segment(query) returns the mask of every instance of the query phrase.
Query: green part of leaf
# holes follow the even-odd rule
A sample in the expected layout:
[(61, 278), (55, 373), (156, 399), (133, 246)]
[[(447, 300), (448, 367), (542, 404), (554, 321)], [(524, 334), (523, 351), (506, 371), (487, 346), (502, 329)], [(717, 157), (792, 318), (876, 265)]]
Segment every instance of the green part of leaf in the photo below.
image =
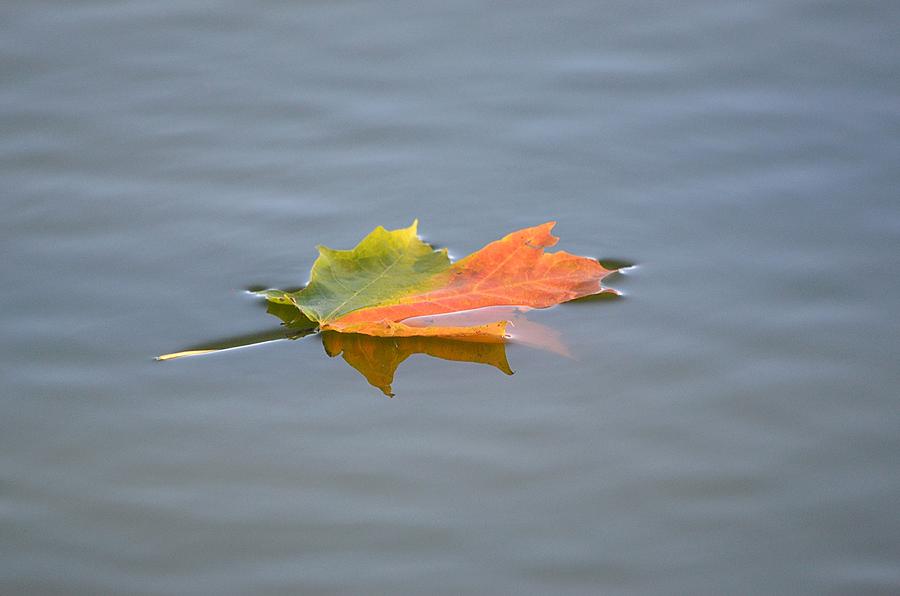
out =
[(410, 292), (427, 290), (435, 280), (435, 276), (451, 267), (446, 249), (435, 250), (417, 237), (417, 219), (410, 227), (391, 231), (379, 226), (368, 235), (352, 250), (335, 250), (322, 246), (318, 247), (320, 255), (313, 265), (310, 284), (295, 294), (273, 294), (270, 300), (277, 301), (289, 296), (292, 301), (306, 316), (320, 324), (325, 324), (358, 309), (383, 302)]
[(254, 291), (250, 292), (257, 296), (262, 297), (272, 303), (288, 305), (293, 305), (292, 294), (293, 293), (275, 289), (266, 289), (268, 290)]
[(310, 332), (318, 328), (318, 324), (306, 317), (294, 304), (285, 304), (273, 302), (269, 302), (267, 306), (267, 313), (268, 313), (282, 320), (284, 326), (291, 330), (298, 331), (305, 331), (310, 330)]

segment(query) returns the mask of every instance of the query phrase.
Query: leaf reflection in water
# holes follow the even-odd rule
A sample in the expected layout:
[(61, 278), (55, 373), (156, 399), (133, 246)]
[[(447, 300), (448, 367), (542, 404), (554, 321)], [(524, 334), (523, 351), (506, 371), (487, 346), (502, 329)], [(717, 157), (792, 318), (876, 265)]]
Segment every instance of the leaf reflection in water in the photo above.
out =
[(364, 376), (370, 384), (379, 389), (387, 396), (394, 396), (391, 386), (397, 367), (412, 354), (422, 354), (450, 361), (479, 363), (493, 366), (508, 375), (514, 374), (508, 364), (504, 343), (469, 342), (437, 337), (411, 337), (387, 338), (358, 334), (349, 334), (330, 331), (324, 331), (322, 335), (323, 346), (329, 356), (334, 357), (342, 354), (345, 361)]
[[(325, 351), (331, 358), (341, 355), (346, 362), (365, 377), (368, 382), (388, 396), (393, 396), (392, 384), (398, 366), (412, 355), (421, 354), (450, 361), (467, 362), (490, 365), (508, 375), (513, 374), (506, 357), (506, 345), (509, 341), (571, 357), (557, 330), (526, 320), (523, 313), (531, 309), (519, 307), (490, 307), (446, 315), (412, 318), (403, 322), (409, 325), (421, 327), (436, 326), (472, 326), (503, 320), (508, 321), (509, 336), (506, 340), (495, 338), (489, 341), (466, 341), (461, 339), (430, 336), (397, 337), (393, 338), (325, 331), (320, 333)], [(298, 339), (317, 332), (316, 325), (291, 305), (268, 303), (267, 312), (282, 320), (281, 329), (233, 337), (190, 347), (181, 351), (160, 356), (157, 360), (170, 360), (213, 353), (288, 339)]]

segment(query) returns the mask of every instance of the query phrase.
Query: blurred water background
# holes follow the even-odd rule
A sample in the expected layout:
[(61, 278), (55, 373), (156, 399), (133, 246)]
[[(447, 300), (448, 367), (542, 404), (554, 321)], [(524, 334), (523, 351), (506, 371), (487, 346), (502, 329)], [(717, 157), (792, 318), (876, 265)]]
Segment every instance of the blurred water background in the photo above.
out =
[[(900, 433), (897, 258), (900, 247), (900, 4), (893, 1), (518, 1), (84, 2), (8, 1), (0, 5), (0, 235), (2, 283), (0, 290), (0, 591), (4, 594), (897, 594), (900, 590)], [(529, 317), (561, 331), (575, 359), (510, 345), (510, 378), (489, 367), (414, 356), (401, 366), (389, 400), (342, 361), (326, 357), (318, 336), (161, 364), (153, 356), (219, 337), (278, 327), (245, 288), (303, 284), (319, 243), (347, 249), (376, 225), (404, 226), (417, 216), (424, 236), (459, 257), (514, 229), (554, 219), (566, 251), (637, 263), (632, 273), (609, 280), (623, 299), (561, 306)]]

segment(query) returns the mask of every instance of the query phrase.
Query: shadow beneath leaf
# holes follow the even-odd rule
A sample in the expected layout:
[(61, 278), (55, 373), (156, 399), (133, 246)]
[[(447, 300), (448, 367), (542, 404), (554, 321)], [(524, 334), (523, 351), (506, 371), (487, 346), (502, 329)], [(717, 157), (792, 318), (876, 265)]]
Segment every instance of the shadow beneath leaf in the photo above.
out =
[(621, 292), (613, 290), (605, 291), (596, 294), (579, 298), (566, 302), (566, 304), (574, 305), (591, 303), (592, 304), (603, 302), (612, 302), (620, 300), (624, 297)]
[(162, 361), (173, 360), (186, 357), (202, 355), (278, 341), (298, 339), (317, 332), (317, 325), (306, 317), (296, 307), (283, 304), (267, 303), (267, 313), (271, 314), (282, 320), (282, 328), (242, 335), (231, 336), (192, 346), (178, 352), (171, 353), (158, 356), (155, 360)]
[(606, 269), (612, 271), (618, 271), (636, 266), (636, 263), (620, 259), (610, 258), (602, 258), (596, 260)]

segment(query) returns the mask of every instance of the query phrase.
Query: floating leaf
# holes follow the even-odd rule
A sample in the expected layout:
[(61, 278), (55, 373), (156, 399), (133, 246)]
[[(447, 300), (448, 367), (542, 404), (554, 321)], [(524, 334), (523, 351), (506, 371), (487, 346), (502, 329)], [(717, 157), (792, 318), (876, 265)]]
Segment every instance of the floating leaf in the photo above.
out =
[(487, 364), (512, 375), (505, 355), (506, 339), (566, 356), (570, 355), (557, 332), (523, 318), (522, 313), (533, 308), (543, 308), (571, 300), (619, 294), (600, 285), (601, 279), (614, 272), (595, 260), (563, 252), (547, 253), (544, 249), (555, 245), (559, 240), (550, 233), (554, 222), (520, 230), (488, 245), (456, 263), (451, 263), (446, 250), (435, 250), (418, 238), (416, 221), (410, 227), (391, 231), (378, 227), (352, 250), (334, 250), (321, 246), (307, 286), (300, 290), (266, 290), (254, 293), (268, 299), (267, 311), (284, 322), (279, 330), (229, 338), (160, 356), (158, 360), (169, 360), (287, 339), (297, 339), (321, 330), (324, 348), (331, 357), (342, 355), (345, 361), (365, 376), (368, 381), (389, 396), (396, 367), (412, 354), (424, 354), (443, 359)]
[(454, 264), (450, 263), (446, 250), (435, 250), (417, 237), (415, 221), (410, 227), (391, 231), (378, 227), (351, 250), (334, 250), (319, 246), (320, 255), (313, 265), (309, 286), (292, 294), (271, 289), (261, 294), (273, 302), (283, 303), (289, 300), (323, 330), (391, 337), (432, 335), (486, 342), (502, 339), (506, 334), (505, 320), (476, 326), (443, 326), (415, 327), (402, 323), (407, 318), (444, 314), (495, 306), (518, 306), (541, 308), (599, 293), (612, 291), (601, 287), (600, 281), (612, 272), (593, 259), (563, 252), (548, 253), (543, 250), (559, 240), (550, 233), (555, 221), (520, 230), (490, 244)]

